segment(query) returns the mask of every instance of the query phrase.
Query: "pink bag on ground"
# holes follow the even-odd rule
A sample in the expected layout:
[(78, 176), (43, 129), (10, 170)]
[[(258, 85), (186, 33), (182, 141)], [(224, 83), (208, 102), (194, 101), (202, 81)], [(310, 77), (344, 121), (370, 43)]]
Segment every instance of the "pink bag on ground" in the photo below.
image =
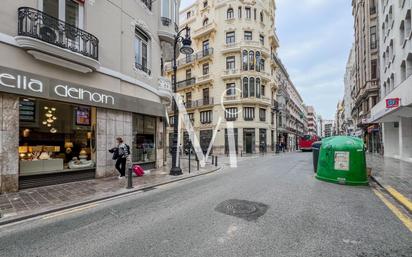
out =
[(144, 175), (144, 171), (142, 167), (138, 165), (134, 165), (133, 164), (132, 169), (135, 174), (135, 175), (139, 177)]

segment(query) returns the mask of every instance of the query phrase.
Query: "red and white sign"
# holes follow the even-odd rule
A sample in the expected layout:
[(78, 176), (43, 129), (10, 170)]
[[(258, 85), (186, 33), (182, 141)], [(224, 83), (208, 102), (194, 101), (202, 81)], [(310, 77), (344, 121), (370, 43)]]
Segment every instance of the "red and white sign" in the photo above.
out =
[(386, 108), (390, 109), (392, 108), (396, 108), (400, 106), (400, 98), (388, 98), (390, 99), (386, 99)]

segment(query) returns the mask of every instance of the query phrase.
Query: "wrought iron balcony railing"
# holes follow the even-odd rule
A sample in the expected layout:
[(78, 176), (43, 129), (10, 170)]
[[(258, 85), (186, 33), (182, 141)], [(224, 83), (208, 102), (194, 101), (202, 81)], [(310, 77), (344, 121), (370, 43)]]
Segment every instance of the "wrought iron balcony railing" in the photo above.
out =
[(196, 106), (199, 107), (211, 105), (215, 104), (214, 103), (214, 98), (203, 98), (205, 99), (200, 99), (196, 101)]
[(208, 48), (204, 49), (196, 54), (196, 58), (199, 59), (209, 56), (213, 54), (213, 48)]
[(177, 82), (177, 88), (182, 87), (190, 86), (195, 84), (196, 82), (196, 78), (194, 77), (192, 78), (191, 78), (181, 81)]
[(99, 41), (97, 37), (85, 31), (65, 22), (51, 16), (38, 10), (28, 7), (22, 7), (18, 9), (18, 35), (34, 38), (53, 45), (78, 53), (96, 60), (98, 60), (98, 51)]

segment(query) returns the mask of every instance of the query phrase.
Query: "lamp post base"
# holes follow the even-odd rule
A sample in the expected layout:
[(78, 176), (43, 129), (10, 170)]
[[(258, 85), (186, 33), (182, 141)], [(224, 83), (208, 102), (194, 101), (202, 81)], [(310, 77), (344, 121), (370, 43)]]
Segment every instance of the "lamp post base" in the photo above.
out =
[(172, 167), (170, 171), (169, 175), (176, 176), (177, 176), (184, 174), (182, 173), (182, 169), (179, 167)]

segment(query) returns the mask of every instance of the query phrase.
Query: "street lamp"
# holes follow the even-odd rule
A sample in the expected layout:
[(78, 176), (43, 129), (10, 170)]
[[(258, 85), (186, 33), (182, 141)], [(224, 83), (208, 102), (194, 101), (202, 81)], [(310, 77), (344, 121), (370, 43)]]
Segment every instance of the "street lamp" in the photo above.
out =
[[(180, 48), (180, 53), (187, 55), (191, 55), (194, 51), (191, 45), (192, 42), (190, 38), (189, 32), (189, 28), (186, 26), (178, 32), (175, 37), (173, 51), (173, 93), (177, 93), (177, 84), (176, 80), (177, 74), (177, 54), (176, 52), (178, 43), (181, 42), (182, 44)], [(173, 102), (174, 122), (173, 126), (172, 161), (172, 166), (170, 171), (170, 175), (177, 176), (183, 174), (181, 168), (177, 164), (177, 152), (178, 148), (177, 144), (178, 134), (179, 112), (177, 106), (176, 98), (173, 97), (174, 101)], [(181, 33), (185, 31), (186, 32), (185, 37), (181, 36)]]

